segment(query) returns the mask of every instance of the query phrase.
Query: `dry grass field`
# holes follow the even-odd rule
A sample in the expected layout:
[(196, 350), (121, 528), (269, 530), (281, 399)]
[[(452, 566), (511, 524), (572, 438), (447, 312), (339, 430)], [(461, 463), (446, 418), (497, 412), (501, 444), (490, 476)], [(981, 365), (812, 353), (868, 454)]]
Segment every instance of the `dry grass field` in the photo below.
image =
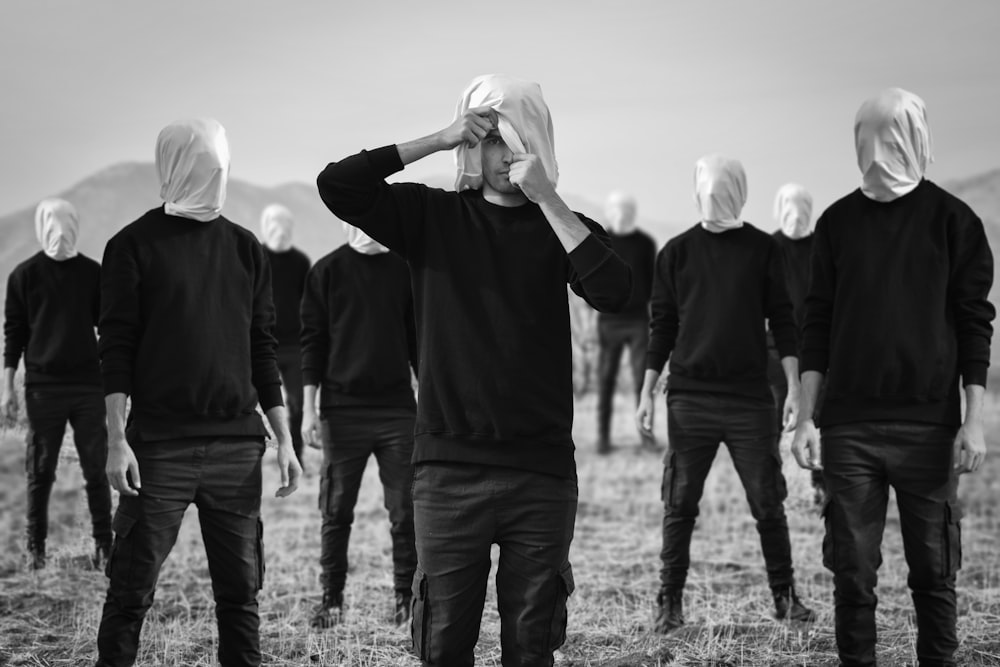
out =
[[(820, 566), (821, 523), (811, 503), (807, 475), (785, 457), (791, 498), (787, 501), (800, 593), (820, 614), (813, 627), (795, 627), (774, 622), (756, 532), (729, 458), (722, 449), (708, 482), (692, 551), (693, 567), (685, 599), (688, 628), (665, 639), (649, 632), (658, 571), (661, 459), (656, 455), (638, 451), (627, 398), (619, 396), (615, 429), (620, 448), (606, 459), (593, 454), (593, 396), (579, 401), (577, 427), (580, 502), (572, 558), (578, 589), (571, 600), (568, 638), (556, 661), (560, 666), (751, 665), (835, 665), (831, 576)], [(373, 463), (366, 472), (350, 550), (352, 567), (346, 592), (346, 623), (326, 632), (311, 632), (306, 624), (318, 596), (319, 515), (316, 509), (318, 452), (309, 451), (312, 474), (293, 497), (281, 500), (272, 497), (277, 484), (273, 451), (267, 452), (264, 509), (267, 573), (261, 600), (263, 648), (267, 665), (415, 666), (406, 629), (391, 627), (390, 537)], [(92, 547), (81, 476), (71, 445), (65, 448), (51, 505), (50, 565), (37, 574), (24, 570), (22, 537), (24, 522), (23, 429), (0, 431), (0, 665), (87, 665), (93, 661), (95, 632), (106, 584), (103, 575), (86, 567)], [(964, 567), (960, 574), (960, 665), (1000, 665), (1000, 403), (990, 407), (991, 456), (982, 471), (961, 481), (961, 496), (967, 508), (964, 523)], [(155, 604), (145, 626), (139, 664), (175, 667), (215, 664), (213, 602), (194, 508), (162, 573)], [(879, 590), (880, 665), (914, 665), (914, 627), (895, 510), (890, 511)], [(477, 664), (499, 665), (499, 628), (492, 589), (483, 621)], [(656, 429), (664, 430), (662, 403)]]

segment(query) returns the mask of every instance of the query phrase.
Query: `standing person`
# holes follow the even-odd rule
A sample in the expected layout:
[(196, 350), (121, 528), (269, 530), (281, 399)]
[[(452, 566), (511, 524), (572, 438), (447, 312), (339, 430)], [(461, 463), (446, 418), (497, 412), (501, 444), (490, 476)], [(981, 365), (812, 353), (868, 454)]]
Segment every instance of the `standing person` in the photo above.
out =
[[(798, 343), (797, 354), (801, 352), (802, 327), (804, 318), (804, 304), (808, 286), (810, 261), (813, 242), (813, 230), (812, 217), (813, 199), (809, 192), (799, 184), (789, 183), (780, 187), (775, 197), (774, 215), (780, 226), (772, 235), (778, 246), (784, 270), (786, 288), (792, 305)], [(776, 417), (780, 429), (794, 429), (795, 423), (783, 421), (783, 407), (788, 388), (778, 352), (772, 336), (768, 335), (769, 358), (768, 375), (777, 408)], [(825, 496), (821, 472), (813, 471), (811, 476), (816, 504), (822, 506)]]
[(29, 425), (26, 459), (27, 479), (27, 552), (30, 569), (45, 567), (49, 502), (67, 422), (72, 426), (75, 444), (83, 472), (95, 543), (94, 566), (99, 567), (107, 558), (111, 544), (111, 500), (109, 482), (104, 470), (107, 453), (107, 431), (95, 332), (100, 308), (100, 264), (76, 251), (79, 223), (77, 210), (66, 200), (51, 199), (40, 202), (35, 213), (36, 236), (43, 249), (14, 268), (8, 279), (5, 308), (4, 378), (0, 406), (8, 418), (14, 419), (18, 410), (14, 378), (22, 354), (25, 362), (25, 404)]
[[(817, 223), (804, 329), (802, 406), (792, 448), (800, 466), (822, 471), (829, 497), (825, 512), (824, 565), (833, 572), (837, 645), (842, 665), (876, 665), (876, 581), (890, 485), (895, 491), (917, 625), (917, 656), (920, 665), (954, 665), (957, 646), (956, 573), (961, 564), (961, 510), (957, 495), (958, 474), (977, 471), (985, 456), (982, 410), (995, 310), (987, 298), (993, 281), (993, 259), (981, 221), (966, 204), (923, 177), (933, 155), (924, 101), (910, 92), (891, 87), (863, 103), (856, 115), (854, 133), (862, 186), (828, 207)], [(817, 432), (811, 410), (824, 377), (828, 381)], [(960, 386), (964, 386), (966, 409), (962, 420)]]
[[(107, 469), (111, 484), (121, 494), (114, 520), (115, 539), (107, 570), (109, 584), (98, 635), (99, 667), (123, 667), (135, 663), (144, 616), (151, 605), (160, 568), (174, 544), (185, 510), (193, 501), (198, 511), (216, 606), (219, 662), (225, 667), (261, 664), (257, 593), (264, 582), (263, 527), (260, 519), (261, 465), (267, 432), (256, 408), (259, 402), (278, 440), (277, 455), (282, 484), (275, 495), (282, 497), (294, 492), (301, 471), (292, 449), (275, 355), (274, 318), (269, 267), (254, 235), (220, 215), (225, 198), (230, 159), (224, 128), (212, 119), (173, 122), (160, 132), (156, 146), (156, 163), (164, 205), (149, 211), (110, 239), (104, 253), (99, 345), (110, 432)], [(126, 421), (126, 400), (130, 396), (131, 408)]]
[(789, 419), (797, 411), (798, 372), (795, 329), (791, 305), (786, 294), (779, 250), (771, 237), (740, 218), (747, 191), (745, 172), (739, 161), (712, 154), (697, 161), (695, 173), (695, 200), (702, 219), (699, 224), (669, 241), (658, 255), (653, 289), (651, 332), (644, 385), (636, 419), (641, 430), (652, 432), (654, 412), (654, 390), (665, 362), (669, 359), (667, 418), (669, 443), (662, 487), (664, 508), (661, 586), (657, 599), (656, 631), (666, 633), (684, 624), (682, 594), (690, 561), (690, 544), (705, 480), (721, 440), (725, 442), (742, 483), (757, 526), (777, 618), (811, 622), (816, 616), (798, 600), (795, 588), (789, 534), (783, 503), (787, 494), (779, 450), (779, 437), (767, 375), (766, 327), (773, 333), (790, 389), (783, 408)]
[(292, 246), (294, 219), (290, 210), (280, 204), (271, 204), (264, 209), (261, 216), (261, 229), (265, 256), (270, 266), (273, 298), (276, 315), (274, 334), (278, 342), (277, 358), (294, 450), (300, 465), (304, 465), (302, 432), (303, 396), (302, 362), (300, 340), (300, 306), (310, 265), (309, 257), (300, 250)]
[[(626, 306), (619, 313), (599, 313), (597, 319), (599, 350), (599, 389), (597, 415), (598, 425), (597, 452), (606, 455), (612, 450), (610, 431), (616, 382), (623, 348), (628, 347), (633, 380), (633, 388), (638, 400), (643, 381), (648, 341), (649, 307), (657, 248), (653, 238), (636, 227), (636, 203), (634, 198), (622, 192), (614, 192), (608, 198), (605, 208), (607, 227), (613, 250), (629, 267), (632, 273), (632, 293)], [(655, 439), (652, 435), (640, 432), (641, 446), (647, 449), (656, 449)]]
[[(500, 545), (497, 587), (504, 664), (552, 665), (554, 651), (565, 639), (567, 598), (574, 588), (568, 555), (578, 500), (572, 434), (572, 362), (566, 282), (595, 309), (619, 311), (631, 293), (629, 269), (613, 252), (603, 228), (571, 211), (556, 192), (557, 172), (550, 115), (539, 85), (499, 74), (475, 78), (460, 101), (453, 124), (424, 138), (360, 153), (331, 164), (318, 177), (319, 193), (331, 211), (405, 257), (411, 269), (420, 356), (420, 372), (415, 438), (413, 495), (418, 566), (414, 579), (412, 632), (415, 650), (426, 665), (471, 666), (484, 604), (492, 542)], [(412, 183), (385, 183), (385, 178), (426, 155), (457, 147), (456, 193)]]
[[(340, 622), (343, 611), (343, 594), (348, 568), (348, 546), (354, 510), (368, 458), (373, 453), (378, 463), (385, 505), (389, 513), (393, 550), (395, 602), (394, 620), (397, 625), (410, 620), (411, 588), (416, 564), (411, 487), (415, 404), (410, 373), (417, 370), (415, 325), (409, 271), (405, 261), (355, 227), (344, 223), (348, 242), (320, 260), (310, 272), (302, 305), (302, 361), (306, 398), (302, 434), (306, 443), (323, 449), (324, 461), (320, 484), (319, 507), (322, 515), (321, 562), (322, 601), (311, 619), (312, 628), (328, 628)], [(316, 417), (317, 388), (322, 419)]]

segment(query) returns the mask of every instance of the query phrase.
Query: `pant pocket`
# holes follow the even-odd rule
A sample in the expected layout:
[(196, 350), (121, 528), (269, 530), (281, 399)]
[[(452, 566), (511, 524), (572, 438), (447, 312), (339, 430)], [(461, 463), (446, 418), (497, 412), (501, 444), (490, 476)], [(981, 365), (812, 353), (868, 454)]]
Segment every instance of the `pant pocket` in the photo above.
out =
[(961, 568), (962, 562), (961, 531), (960, 521), (963, 515), (961, 504), (957, 502), (947, 502), (945, 506), (945, 518), (946, 524), (943, 531), (944, 539), (943, 551), (944, 557), (944, 577), (951, 577)]
[(120, 509), (114, 515), (112, 525), (114, 537), (108, 559), (105, 565), (105, 576), (110, 579), (114, 579), (121, 584), (128, 585), (131, 579), (132, 560), (130, 556), (131, 548), (131, 536), (137, 520), (133, 517), (122, 513)]
[(566, 639), (566, 633), (568, 620), (567, 601), (575, 589), (575, 585), (571, 565), (567, 563), (558, 572), (556, 586), (556, 598), (550, 628), (550, 639), (549, 648), (554, 651), (563, 645)]
[(256, 590), (259, 591), (263, 588), (265, 572), (264, 542), (263, 541), (263, 521), (258, 517), (257, 522), (256, 551)]
[(832, 499), (827, 498), (824, 503), (821, 510), (821, 516), (824, 521), (825, 527), (825, 531), (822, 544), (822, 560), (824, 567), (835, 573), (836, 558), (835, 560), (835, 546), (833, 521), (831, 515), (834, 510)]
[(333, 464), (328, 463), (323, 466), (320, 479), (318, 501), (318, 508), (324, 516), (330, 513), (331, 498), (333, 493), (333, 483), (332, 476)]
[(661, 500), (665, 506), (674, 508), (674, 489), (676, 482), (676, 455), (672, 451), (668, 451), (665, 458), (665, 464), (662, 482), (661, 483)]
[(426, 575), (418, 566), (414, 574), (412, 586), (411, 615), (411, 634), (413, 649), (416, 655), (422, 660), (430, 660), (430, 626), (431, 616)]

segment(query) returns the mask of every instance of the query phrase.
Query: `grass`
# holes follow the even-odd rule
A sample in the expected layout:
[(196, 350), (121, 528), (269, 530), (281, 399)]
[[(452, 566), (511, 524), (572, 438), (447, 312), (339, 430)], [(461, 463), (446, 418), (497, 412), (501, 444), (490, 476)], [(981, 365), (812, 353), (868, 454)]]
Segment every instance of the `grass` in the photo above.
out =
[[(662, 466), (659, 456), (639, 451), (626, 397), (618, 398), (615, 427), (619, 448), (611, 457), (595, 456), (593, 396), (579, 401), (575, 434), (579, 450), (580, 504), (571, 556), (578, 589), (571, 599), (568, 640), (557, 656), (557, 665), (633, 667), (667, 665), (837, 665), (832, 620), (832, 581), (819, 562), (823, 527), (811, 503), (808, 475), (785, 457), (790, 496), (787, 505), (800, 595), (820, 614), (818, 622), (807, 628), (774, 622), (758, 540), (741, 488), (723, 447), (708, 480), (692, 548), (692, 569), (684, 601), (689, 626), (666, 638), (649, 632), (658, 577), (661, 509), (659, 494)], [(345, 624), (323, 633), (307, 629), (310, 608), (318, 601), (319, 516), (317, 506), (319, 453), (309, 451), (312, 474), (291, 499), (272, 498), (277, 485), (273, 450), (265, 456), (264, 516), (268, 575), (260, 599), (264, 661), (270, 665), (414, 666), (407, 629), (393, 627), (390, 539), (374, 462), (366, 472), (350, 547), (351, 568), (346, 591), (347, 614)], [(0, 431), (0, 665), (82, 665), (94, 659), (96, 629), (107, 582), (86, 564), (92, 547), (82, 479), (72, 446), (66, 443), (50, 508), (49, 567), (35, 574), (23, 568), (24, 492), (23, 429)], [(995, 450), (980, 473), (962, 479), (964, 566), (959, 576), (959, 665), (1000, 665), (1000, 457)], [(177, 543), (162, 572), (156, 601), (144, 628), (139, 664), (173, 667), (215, 664), (215, 630), (212, 598), (195, 509), (190, 508)], [(915, 629), (896, 512), (891, 505), (879, 585), (879, 664), (914, 665)], [(499, 665), (499, 626), (493, 590), (489, 590), (476, 664)], [(992, 405), (988, 434), (1000, 424), (1000, 406)], [(660, 403), (657, 427), (663, 431), (663, 409)]]

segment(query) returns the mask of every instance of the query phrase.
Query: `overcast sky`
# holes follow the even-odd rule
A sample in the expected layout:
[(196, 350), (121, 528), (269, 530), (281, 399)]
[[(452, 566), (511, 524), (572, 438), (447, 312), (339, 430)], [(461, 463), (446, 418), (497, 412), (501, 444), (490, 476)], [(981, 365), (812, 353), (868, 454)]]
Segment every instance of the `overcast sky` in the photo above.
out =
[[(748, 173), (749, 199), (744, 218), (770, 230), (773, 194), (783, 182), (797, 181), (813, 192), (818, 210), (858, 185), (851, 124), (859, 103), (885, 86), (902, 86), (922, 96), (927, 103), (937, 158), (928, 175), (939, 182), (1000, 167), (1000, 2), (806, 1), (531, 0), (512, 2), (181, 0), (2, 0), (0, 10), (0, 215), (29, 205), (116, 161), (151, 161), (158, 129), (175, 118), (209, 114), (226, 126), (233, 154), (232, 176), (265, 185), (312, 180), (325, 163), (364, 148), (414, 139), (449, 124), (461, 90), (478, 73), (502, 72), (540, 82), (553, 114), (562, 190), (599, 201), (617, 187), (636, 194), (642, 214), (660, 220), (696, 222), (691, 193), (694, 161), (702, 154), (720, 152), (742, 159)], [(406, 180), (453, 172), (451, 155), (437, 155), (406, 169)]]

